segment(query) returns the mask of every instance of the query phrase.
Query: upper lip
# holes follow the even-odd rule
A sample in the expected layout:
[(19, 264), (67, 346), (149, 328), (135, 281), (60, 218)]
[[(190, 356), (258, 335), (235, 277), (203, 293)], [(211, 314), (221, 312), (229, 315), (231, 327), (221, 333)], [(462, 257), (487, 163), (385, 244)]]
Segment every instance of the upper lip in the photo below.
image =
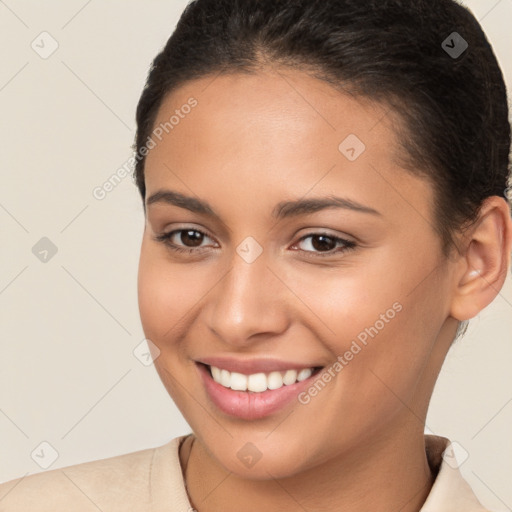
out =
[(230, 357), (219, 357), (209, 357), (196, 360), (196, 362), (204, 364), (209, 366), (213, 366), (230, 371), (248, 375), (258, 373), (269, 373), (273, 371), (299, 370), (307, 368), (315, 368), (319, 366), (313, 364), (267, 358), (237, 359)]

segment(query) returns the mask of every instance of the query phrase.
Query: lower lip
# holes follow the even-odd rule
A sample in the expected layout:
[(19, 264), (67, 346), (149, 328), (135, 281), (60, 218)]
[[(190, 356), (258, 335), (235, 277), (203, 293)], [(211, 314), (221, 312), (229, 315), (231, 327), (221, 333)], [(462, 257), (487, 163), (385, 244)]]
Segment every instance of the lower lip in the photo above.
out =
[(298, 394), (311, 385), (312, 381), (317, 378), (318, 372), (316, 372), (309, 378), (291, 385), (284, 385), (278, 389), (261, 392), (238, 391), (227, 388), (214, 381), (208, 368), (202, 364), (196, 364), (207, 392), (212, 402), (225, 414), (247, 420), (253, 420), (266, 417), (281, 410), (293, 401), (297, 399)]

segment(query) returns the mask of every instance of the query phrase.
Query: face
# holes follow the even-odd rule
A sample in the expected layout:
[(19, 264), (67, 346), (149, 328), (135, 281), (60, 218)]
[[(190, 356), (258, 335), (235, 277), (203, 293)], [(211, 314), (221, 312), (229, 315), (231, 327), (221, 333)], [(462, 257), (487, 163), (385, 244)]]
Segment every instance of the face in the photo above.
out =
[(208, 454), (225, 469), (250, 478), (284, 477), (315, 468), (337, 457), (346, 457), (424, 432), (422, 423), (434, 382), (456, 328), (456, 321), (449, 316), (450, 264), (442, 257), (440, 240), (433, 227), (432, 185), (397, 166), (399, 147), (393, 128), (397, 122), (384, 107), (334, 91), (329, 85), (296, 71), (283, 70), (213, 77), (190, 82), (168, 96), (161, 106), (154, 128), (168, 124), (154, 140), (146, 160), (146, 221), (139, 264), (139, 305), (144, 334), (154, 344), (155, 366), (163, 383)]

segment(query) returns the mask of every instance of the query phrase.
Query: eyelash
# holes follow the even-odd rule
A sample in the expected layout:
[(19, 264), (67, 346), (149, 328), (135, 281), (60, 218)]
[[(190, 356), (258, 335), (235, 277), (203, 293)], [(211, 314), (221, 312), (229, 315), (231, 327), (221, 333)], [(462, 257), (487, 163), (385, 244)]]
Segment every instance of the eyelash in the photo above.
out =
[[(342, 243), (344, 247), (324, 252), (319, 252), (299, 250), (307, 255), (307, 257), (327, 257), (342, 253), (355, 249), (357, 245), (355, 242), (351, 241), (332, 235), (325, 233), (320, 232), (316, 233), (310, 233), (300, 238), (296, 245), (309, 237), (322, 236), (330, 239), (337, 243)], [(201, 252), (201, 248), (184, 248), (169, 241), (175, 233), (190, 231), (198, 233), (212, 239), (212, 237), (198, 229), (192, 229), (184, 228), (155, 236), (154, 240), (158, 242), (163, 243), (171, 250), (177, 253), (186, 254)]]

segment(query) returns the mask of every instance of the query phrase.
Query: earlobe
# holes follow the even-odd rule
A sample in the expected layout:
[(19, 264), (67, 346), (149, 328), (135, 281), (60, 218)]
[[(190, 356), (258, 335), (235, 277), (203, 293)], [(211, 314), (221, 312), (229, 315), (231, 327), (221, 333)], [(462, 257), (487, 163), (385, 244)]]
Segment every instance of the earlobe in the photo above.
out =
[(478, 219), (471, 228), (467, 238), (465, 254), (457, 264), (459, 270), (455, 276), (455, 287), (450, 314), (459, 321), (468, 320), (474, 317), (483, 309), (493, 301), (500, 291), (506, 279), (510, 265), (512, 238), (512, 223), (509, 206), (505, 200), (497, 196), (488, 197), (482, 205)]

